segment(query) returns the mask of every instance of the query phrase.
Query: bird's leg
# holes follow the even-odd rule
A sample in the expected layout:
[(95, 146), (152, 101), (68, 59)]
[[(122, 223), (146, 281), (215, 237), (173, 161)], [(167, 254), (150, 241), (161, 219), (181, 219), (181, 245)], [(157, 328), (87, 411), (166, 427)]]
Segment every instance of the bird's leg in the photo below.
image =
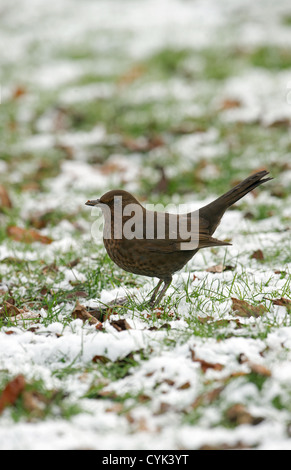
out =
[[(165, 294), (172, 281), (172, 276), (162, 280), (164, 281), (164, 285), (163, 288), (160, 293), (156, 301), (155, 299), (150, 303), (151, 307), (155, 307), (158, 305)], [(159, 287), (162, 281), (161, 279), (157, 287)], [(154, 290), (156, 291), (157, 288)]]
[(150, 305), (153, 305), (155, 301), (156, 297), (156, 296), (163, 281), (164, 280), (160, 279), (156, 287), (155, 288), (155, 289), (149, 302)]

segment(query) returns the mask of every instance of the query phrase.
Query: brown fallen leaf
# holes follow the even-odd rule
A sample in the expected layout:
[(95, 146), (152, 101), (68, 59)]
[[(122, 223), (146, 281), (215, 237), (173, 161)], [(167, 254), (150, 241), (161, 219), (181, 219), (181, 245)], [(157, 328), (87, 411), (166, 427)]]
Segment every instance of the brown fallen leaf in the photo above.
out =
[(254, 251), (250, 257), (251, 259), (255, 259), (260, 260), (264, 259), (264, 255), (262, 250), (261, 249), (257, 249), (259, 250)]
[(184, 135), (198, 133), (205, 133), (206, 131), (207, 130), (203, 127), (197, 125), (192, 122), (185, 121), (180, 124), (170, 127), (169, 132), (173, 134)]
[(274, 119), (271, 123), (267, 124), (267, 127), (272, 128), (282, 127), (286, 127), (289, 128), (291, 123), (290, 119), (286, 118), (277, 118), (279, 119)]
[(30, 192), (28, 191), (34, 192), (39, 191), (41, 187), (40, 183), (39, 183), (35, 181), (30, 181), (26, 183), (23, 183), (21, 186), (21, 191), (24, 192)]
[(285, 276), (287, 275), (287, 272), (286, 271), (278, 270), (278, 269), (273, 272), (276, 274), (277, 274)]
[(112, 413), (111, 412), (118, 414), (122, 413), (124, 410), (124, 404), (122, 403), (114, 403), (113, 405), (105, 409), (105, 413), (106, 412)]
[(117, 84), (120, 86), (125, 86), (129, 85), (135, 81), (139, 78), (145, 73), (146, 69), (144, 65), (142, 64), (135, 64), (134, 66), (129, 69), (129, 70), (119, 77)]
[[(74, 157), (74, 148), (70, 146), (62, 144), (58, 143), (60, 144), (56, 144), (55, 147), (56, 148), (60, 150), (64, 153), (66, 159), (68, 160), (72, 160)], [(60, 126), (58, 125), (59, 123), (57, 125), (56, 127), (59, 128)]]
[(236, 108), (238, 108), (242, 106), (242, 104), (240, 100), (233, 98), (226, 98), (221, 104), (219, 109), (222, 110), (226, 110)]
[(6, 232), (7, 230), (7, 235), (14, 240), (17, 241), (25, 243), (30, 243), (39, 242), (44, 244), (48, 244), (52, 243), (52, 239), (46, 236), (41, 235), (39, 232), (33, 229), (27, 229), (15, 226), (8, 226)]
[(267, 377), (270, 377), (271, 375), (271, 371), (265, 366), (261, 364), (255, 363), (249, 360), (247, 356), (243, 353), (239, 355), (239, 363), (242, 364), (247, 364), (250, 368), (251, 372)]
[(27, 93), (27, 91), (26, 87), (22, 85), (18, 85), (14, 90), (12, 96), (12, 100), (16, 100), (23, 96)]
[(80, 261), (80, 260), (79, 256), (78, 258), (76, 258), (67, 264), (67, 267), (72, 268), (78, 265)]
[(270, 377), (271, 375), (271, 371), (265, 366), (264, 365), (251, 362), (248, 362), (249, 365), (251, 369), (251, 371), (259, 375), (265, 376), (266, 377)]
[(25, 378), (22, 374), (18, 374), (14, 379), (7, 383), (0, 396), (0, 413), (2, 413), (5, 408), (9, 405), (13, 405), (17, 399), (24, 389), (26, 384)]
[(209, 363), (209, 362), (202, 359), (197, 358), (194, 350), (190, 349), (191, 354), (191, 358), (193, 362), (199, 362), (201, 367), (202, 371), (205, 372), (209, 369), (211, 369), (218, 370), (218, 371), (222, 370), (224, 366), (222, 364), (218, 363)]
[(53, 212), (54, 211), (50, 210), (46, 212), (36, 212), (28, 219), (29, 225), (30, 225), (34, 228), (39, 230), (47, 226), (51, 216), (52, 216)]
[(109, 323), (118, 331), (122, 331), (126, 330), (131, 329), (131, 327), (126, 320), (127, 319), (121, 319), (117, 320), (114, 320)]
[(153, 135), (153, 136), (135, 139), (128, 137), (124, 137), (122, 143), (123, 146), (127, 149), (131, 151), (138, 152), (147, 152), (154, 149), (165, 145), (165, 143), (162, 137), (157, 135)]
[(55, 262), (52, 263), (48, 265), (45, 265), (42, 269), (42, 273), (45, 274), (53, 272), (58, 272), (59, 269)]
[(40, 314), (37, 312), (32, 312), (28, 310), (27, 311), (23, 309), (19, 309), (19, 314), (8, 318), (12, 321), (17, 321), (19, 322), (21, 320), (27, 321), (28, 320), (35, 320), (40, 318)]
[(72, 313), (72, 317), (74, 318), (78, 318), (85, 322), (86, 321), (87, 321), (92, 325), (99, 325), (100, 323), (99, 321), (88, 312), (86, 308), (77, 301), (74, 311)]
[(226, 265), (218, 264), (219, 265), (212, 266), (206, 269), (207, 272), (218, 273), (222, 273), (224, 271), (229, 270), (233, 270), (234, 268), (234, 267), (230, 265)]
[[(66, 295), (66, 298), (69, 299), (79, 297), (85, 298), (89, 296), (88, 295), (85, 291), (73, 291)], [(91, 313), (90, 311), (89, 313)]]
[(212, 403), (219, 397), (223, 390), (224, 390), (225, 386), (223, 385), (201, 394), (197, 396), (191, 406), (191, 409), (196, 409), (200, 406), (203, 406), (208, 405)]
[(246, 317), (249, 318), (253, 316), (257, 318), (258, 317), (262, 316), (267, 310), (267, 308), (263, 305), (254, 306), (243, 300), (240, 300), (235, 298), (231, 298), (232, 302), (232, 310), (238, 315), (242, 317)]
[(12, 203), (7, 190), (4, 185), (0, 184), (0, 205), (5, 208), (12, 208)]
[(215, 319), (211, 316), (207, 315), (206, 317), (197, 316), (197, 320), (201, 323), (204, 324), (208, 324), (206, 323), (211, 322)]
[(172, 404), (167, 403), (165, 402), (161, 402), (158, 409), (154, 414), (154, 416), (157, 416), (162, 415), (166, 413), (172, 409), (173, 408)]
[(45, 406), (47, 403), (49, 399), (45, 396), (39, 392), (35, 390), (24, 390), (22, 394), (22, 401), (24, 409), (28, 412), (29, 412), (30, 420), (33, 416), (33, 418), (43, 418), (43, 417), (45, 413)]
[(255, 417), (251, 415), (243, 404), (238, 403), (233, 405), (229, 408), (228, 409), (225, 414), (227, 419), (232, 423), (236, 425), (248, 424), (252, 425), (256, 425), (260, 423), (265, 419), (261, 417)]
[(177, 390), (185, 390), (191, 387), (191, 385), (189, 381), (188, 381), (184, 383), (177, 388)]
[(24, 320), (38, 319), (41, 315), (37, 312), (33, 312), (29, 310), (28, 310), (26, 306), (23, 306), (23, 308), (17, 308), (14, 304), (14, 299), (12, 298), (8, 300), (10, 301), (4, 301), (1, 308), (0, 309), (0, 317), (7, 318), (9, 317), (9, 320), (13, 322), (13, 321)]
[(233, 444), (225, 443), (218, 444), (216, 445), (210, 444), (205, 444), (201, 446), (198, 450), (209, 450), (207, 451), (214, 450), (239, 450), (250, 449), (250, 447), (254, 447), (241, 441), (239, 441)]
[(157, 166), (157, 169), (160, 173), (160, 178), (158, 182), (154, 188), (152, 190), (153, 193), (158, 193), (158, 194), (162, 193), (162, 194), (167, 192), (169, 185), (169, 181), (166, 175), (165, 170), (163, 167), (159, 166)]
[(0, 317), (9, 317), (19, 315), (21, 312), (16, 306), (6, 301), (4, 301), (2, 306), (0, 309)]
[(93, 363), (100, 363), (105, 364), (109, 362), (110, 362), (110, 358), (109, 360), (106, 356), (100, 355), (95, 355), (92, 360)]
[(273, 305), (283, 306), (289, 308), (287, 309), (291, 308), (291, 300), (286, 298), (281, 297), (280, 299), (266, 299), (269, 300), (273, 303)]

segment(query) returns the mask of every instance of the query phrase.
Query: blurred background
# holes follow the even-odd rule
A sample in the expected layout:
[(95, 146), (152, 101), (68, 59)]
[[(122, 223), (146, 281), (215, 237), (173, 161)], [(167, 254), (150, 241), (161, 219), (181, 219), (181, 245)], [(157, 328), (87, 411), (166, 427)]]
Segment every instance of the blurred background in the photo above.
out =
[[(0, 413), (9, 401), (1, 389), (8, 384), (11, 392), (15, 374), (24, 374), (27, 386), (15, 404), (1, 415), (0, 448), (133, 449), (254, 448), (290, 448), (291, 422), (290, 406), (291, 192), (291, 0), (0, 0), (0, 8), (0, 334)], [(266, 168), (275, 179), (243, 198), (234, 208), (228, 210), (214, 236), (232, 241), (232, 247), (201, 250), (174, 279), (161, 309), (151, 311), (144, 305), (157, 281), (120, 270), (106, 254), (100, 233), (99, 247), (91, 237), (96, 217), (85, 203), (111, 189), (122, 188), (135, 194), (142, 203), (189, 204), (199, 208), (254, 172)], [(79, 312), (95, 311), (98, 329), (82, 323)], [(131, 302), (102, 311), (100, 306), (126, 295)]]
[(41, 0), (2, 0), (0, 10), (1, 69), (0, 146), (0, 177), (2, 206), (19, 208), (24, 223), (39, 228), (56, 225), (64, 211), (74, 222), (77, 209), (85, 212), (84, 201), (109, 189), (123, 187), (149, 202), (159, 201), (204, 200), (222, 192), (251, 172), (266, 167), (277, 178), (270, 199), (249, 216), (259, 218), (279, 207), (282, 199), (289, 197), (291, 181), (290, 137), (291, 99), (291, 1), (211, 0), (61, 0), (57, 2), (45, 2)]

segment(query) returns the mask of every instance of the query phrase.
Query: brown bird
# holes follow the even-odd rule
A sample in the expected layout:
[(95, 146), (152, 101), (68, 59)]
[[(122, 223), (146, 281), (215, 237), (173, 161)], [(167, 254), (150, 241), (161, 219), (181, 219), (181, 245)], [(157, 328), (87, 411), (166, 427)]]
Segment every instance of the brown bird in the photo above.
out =
[[(207, 247), (232, 245), (230, 243), (213, 238), (212, 236), (219, 224), (223, 215), (228, 208), (258, 186), (274, 178), (263, 178), (269, 173), (264, 170), (252, 175), (209, 204), (196, 211), (179, 215), (146, 210), (131, 193), (121, 190), (113, 190), (106, 193), (99, 199), (86, 201), (86, 205), (101, 207), (104, 217), (103, 241), (109, 257), (122, 269), (135, 274), (158, 278), (159, 280), (150, 300), (150, 306), (155, 306), (160, 302), (172, 280), (172, 275), (179, 270), (196, 254), (199, 249)], [(161, 283), (164, 283), (163, 287), (160, 292)]]

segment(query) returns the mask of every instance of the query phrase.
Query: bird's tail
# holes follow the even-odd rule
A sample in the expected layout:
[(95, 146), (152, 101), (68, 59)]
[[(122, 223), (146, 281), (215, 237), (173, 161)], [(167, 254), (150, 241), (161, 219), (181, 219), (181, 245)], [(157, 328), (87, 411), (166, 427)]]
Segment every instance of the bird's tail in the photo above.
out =
[(226, 210), (232, 205), (242, 198), (248, 193), (260, 185), (274, 178), (263, 178), (269, 174), (267, 170), (263, 170), (251, 175), (240, 183), (214, 201), (207, 205), (203, 207), (199, 211), (199, 216), (208, 221), (209, 225), (209, 234), (212, 235), (219, 223), (221, 218)]

